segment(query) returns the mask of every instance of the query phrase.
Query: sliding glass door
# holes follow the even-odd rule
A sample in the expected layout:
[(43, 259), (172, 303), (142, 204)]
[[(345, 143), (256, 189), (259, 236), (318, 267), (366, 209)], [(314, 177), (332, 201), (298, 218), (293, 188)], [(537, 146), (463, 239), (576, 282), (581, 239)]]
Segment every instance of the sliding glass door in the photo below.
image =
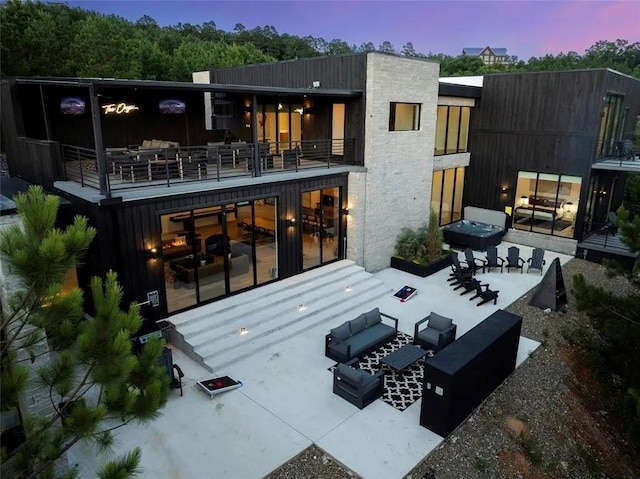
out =
[(162, 250), (167, 308), (169, 313), (195, 306), (269, 281), (277, 277), (277, 207), (275, 197), (197, 209), (162, 215), (161, 220), (163, 244)]
[(303, 269), (306, 270), (337, 259), (339, 254), (340, 222), (340, 191), (338, 187), (306, 192), (302, 193), (302, 227), (303, 237), (302, 241)]

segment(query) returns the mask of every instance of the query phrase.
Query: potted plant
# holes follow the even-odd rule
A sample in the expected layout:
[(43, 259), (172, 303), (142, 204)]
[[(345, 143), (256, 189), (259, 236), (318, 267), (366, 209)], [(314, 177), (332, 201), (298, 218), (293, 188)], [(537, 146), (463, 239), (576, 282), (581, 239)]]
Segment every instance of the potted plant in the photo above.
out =
[(423, 277), (426, 277), (448, 267), (451, 263), (451, 258), (449, 252), (443, 250), (443, 241), (442, 232), (438, 224), (438, 217), (432, 209), (428, 224), (422, 225), (415, 230), (406, 227), (402, 228), (396, 240), (395, 255), (391, 259), (391, 267), (400, 270)]

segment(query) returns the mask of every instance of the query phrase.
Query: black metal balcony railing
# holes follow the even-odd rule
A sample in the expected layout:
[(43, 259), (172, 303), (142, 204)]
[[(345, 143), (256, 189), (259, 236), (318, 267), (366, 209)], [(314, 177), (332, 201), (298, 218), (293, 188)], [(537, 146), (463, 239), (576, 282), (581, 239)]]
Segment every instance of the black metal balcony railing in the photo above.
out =
[[(171, 148), (107, 148), (104, 153), (105, 188), (110, 192), (148, 186), (168, 186), (190, 182), (208, 180), (222, 181), (235, 178), (252, 177), (289, 172), (295, 172), (317, 168), (328, 168), (355, 164), (354, 139), (308, 140), (293, 142), (280, 142), (252, 144), (240, 142), (227, 145), (212, 143), (202, 146)], [(97, 155), (95, 150), (69, 145), (62, 145), (61, 149), (66, 180), (76, 182), (85, 187), (101, 189)]]

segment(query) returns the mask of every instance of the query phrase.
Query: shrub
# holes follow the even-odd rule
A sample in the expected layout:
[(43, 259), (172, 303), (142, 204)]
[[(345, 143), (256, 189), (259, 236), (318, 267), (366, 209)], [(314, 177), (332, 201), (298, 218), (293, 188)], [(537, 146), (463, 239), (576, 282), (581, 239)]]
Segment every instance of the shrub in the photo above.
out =
[(438, 218), (435, 212), (431, 210), (429, 222), (420, 226), (415, 230), (407, 227), (402, 228), (396, 239), (395, 255), (409, 261), (411, 261), (421, 264), (426, 264), (441, 257), (445, 254), (442, 249), (443, 240), (442, 233), (438, 223)]

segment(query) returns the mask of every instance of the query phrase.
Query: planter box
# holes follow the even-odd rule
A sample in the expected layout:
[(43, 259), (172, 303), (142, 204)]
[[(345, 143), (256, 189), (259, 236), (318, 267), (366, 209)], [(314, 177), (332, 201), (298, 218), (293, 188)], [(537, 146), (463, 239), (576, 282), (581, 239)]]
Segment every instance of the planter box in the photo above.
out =
[(420, 264), (397, 257), (391, 257), (390, 267), (396, 269), (415, 275), (422, 277), (427, 277), (450, 266), (452, 263), (451, 255), (447, 255), (439, 259), (427, 264)]

